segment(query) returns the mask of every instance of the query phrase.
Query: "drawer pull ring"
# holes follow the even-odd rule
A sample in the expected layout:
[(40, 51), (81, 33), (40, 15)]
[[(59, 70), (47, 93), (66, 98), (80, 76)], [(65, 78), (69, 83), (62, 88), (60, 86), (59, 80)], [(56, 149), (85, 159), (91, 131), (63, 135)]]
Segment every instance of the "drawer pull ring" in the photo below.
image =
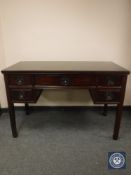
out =
[(113, 81), (111, 77), (107, 77), (107, 82), (108, 86), (113, 86), (114, 84), (114, 79)]
[(23, 83), (23, 79), (17, 79), (17, 85), (22, 85)]
[(62, 78), (61, 80), (61, 84), (65, 86), (67, 86), (71, 83), (70, 82), (69, 78)]
[(114, 82), (112, 80), (108, 80), (108, 84), (109, 86), (114, 85)]
[(109, 101), (113, 100), (113, 96), (112, 92), (107, 92), (106, 95), (106, 100)]
[(24, 94), (22, 92), (19, 96), (20, 101), (21, 100), (24, 99)]
[(68, 80), (64, 80), (64, 85), (68, 85), (69, 83), (69, 81)]

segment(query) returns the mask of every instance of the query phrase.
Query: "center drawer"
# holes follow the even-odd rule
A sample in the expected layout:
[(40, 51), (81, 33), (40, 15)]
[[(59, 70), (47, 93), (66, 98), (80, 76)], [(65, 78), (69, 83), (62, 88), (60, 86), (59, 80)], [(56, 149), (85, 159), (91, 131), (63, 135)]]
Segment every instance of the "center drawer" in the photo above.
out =
[(91, 75), (84, 75), (86, 74), (82, 75), (77, 74), (61, 75), (49, 75), (43, 74), (45, 75), (41, 74), (43, 75), (38, 75), (36, 76), (34, 82), (35, 80), (34, 84), (37, 86), (95, 86), (96, 84), (96, 77), (95, 75), (89, 76)]

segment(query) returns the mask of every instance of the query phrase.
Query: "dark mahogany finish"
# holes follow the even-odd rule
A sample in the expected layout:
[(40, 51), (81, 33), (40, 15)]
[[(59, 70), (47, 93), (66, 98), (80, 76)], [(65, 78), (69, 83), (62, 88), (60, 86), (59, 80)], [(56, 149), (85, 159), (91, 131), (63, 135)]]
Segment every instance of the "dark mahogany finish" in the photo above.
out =
[(122, 115), (122, 110), (125, 94), (127, 76), (129, 73), (129, 71), (111, 62), (57, 62), (59, 61), (53, 62), (45, 62), (37, 61), (31, 62), (28, 61), (24, 62), (20, 62), (2, 71), (4, 75), (7, 95), (11, 126), (13, 137), (17, 137), (17, 133), (14, 107), (14, 103), (25, 103), (25, 108), (28, 115), (29, 109), (28, 103), (35, 103), (39, 97), (43, 89), (55, 88), (59, 89), (64, 88), (88, 88), (94, 103), (99, 104), (104, 104), (104, 113), (106, 116), (107, 110), (107, 104), (117, 104), (117, 109), (114, 128), (113, 139), (118, 139), (119, 131)]
[(76, 86), (95, 86), (96, 84), (96, 77), (95, 75), (91, 77), (90, 75), (86, 74), (81, 74), (83, 75), (79, 74), (75, 73), (76, 74), (70, 74), (66, 75), (65, 73), (63, 74), (50, 74), (42, 75), (44, 74), (37, 75), (35, 76), (35, 80), (34, 82), (35, 86), (46, 86), (44, 87), (53, 86), (71, 86), (69, 87)]

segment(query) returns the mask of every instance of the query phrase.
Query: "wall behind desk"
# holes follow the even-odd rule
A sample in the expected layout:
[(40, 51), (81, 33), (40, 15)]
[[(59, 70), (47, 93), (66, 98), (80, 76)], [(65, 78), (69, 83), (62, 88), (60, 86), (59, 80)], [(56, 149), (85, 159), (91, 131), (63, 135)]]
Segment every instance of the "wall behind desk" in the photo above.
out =
[[(0, 18), (1, 22), (0, 29), (0, 69), (20, 61), (27, 60), (38, 60), (75, 61), (103, 61), (113, 61), (122, 66), (123, 66), (131, 71), (131, 0), (57, 0), (5, 0), (0, 0)], [(39, 105), (89, 105), (91, 102), (88, 92), (86, 90), (64, 91), (59, 92), (57, 91), (51, 91), (47, 90), (42, 96), (39, 101)], [(0, 99), (3, 107), (7, 106), (2, 76), (0, 74)], [(131, 83), (131, 75), (128, 80), (128, 83), (125, 102), (126, 105), (131, 105), (131, 95), (130, 91)]]
[[(5, 54), (4, 50), (3, 39), (2, 31), (1, 28), (2, 30), (1, 21), (1, 17), (0, 19), (0, 70), (6, 66), (5, 63)], [(5, 88), (4, 83), (3, 76), (0, 72), (0, 106), (4, 107), (7, 106), (6, 96), (5, 92)]]

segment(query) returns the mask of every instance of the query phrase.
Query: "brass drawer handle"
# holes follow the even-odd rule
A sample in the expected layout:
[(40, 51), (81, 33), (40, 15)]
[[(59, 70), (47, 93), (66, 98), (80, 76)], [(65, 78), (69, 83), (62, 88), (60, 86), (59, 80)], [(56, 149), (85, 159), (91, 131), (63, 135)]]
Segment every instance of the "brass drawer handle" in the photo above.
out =
[(114, 81), (110, 80), (108, 80), (108, 85), (110, 86), (114, 85)]
[(106, 92), (106, 100), (109, 101), (113, 100), (113, 93), (111, 92)]
[(61, 79), (61, 84), (65, 86), (68, 86), (70, 83), (70, 79), (66, 77), (65, 77)]
[(24, 99), (24, 93), (22, 91), (19, 95), (19, 99), (21, 100)]
[(24, 81), (24, 79), (22, 78), (20, 78), (16, 80), (17, 85), (22, 85)]
[(111, 79), (111, 77), (107, 77), (107, 85), (109, 86), (113, 86), (115, 84), (114, 80)]

